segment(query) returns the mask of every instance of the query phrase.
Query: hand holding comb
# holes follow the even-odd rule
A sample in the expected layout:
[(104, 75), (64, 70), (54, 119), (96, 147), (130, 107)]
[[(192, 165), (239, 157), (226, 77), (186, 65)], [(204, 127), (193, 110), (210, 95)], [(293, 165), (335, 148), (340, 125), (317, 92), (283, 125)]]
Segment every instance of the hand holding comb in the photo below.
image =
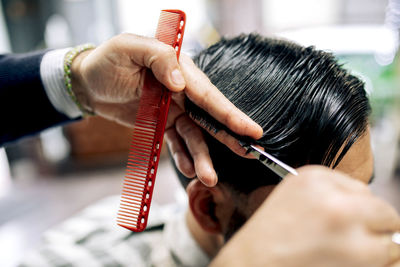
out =
[[(146, 74), (141, 97), (134, 127), (132, 141), (128, 158), (126, 175), (124, 181), (119, 211), (117, 217), (117, 224), (135, 232), (140, 232), (144, 230), (147, 224), (150, 207), (161, 149), (163, 141), (163, 137), (171, 98), (171, 92), (160, 83), (159, 83), (149, 69)], [(156, 39), (164, 43), (172, 46), (176, 51), (177, 58), (179, 58), (186, 20), (186, 14), (179, 10), (162, 10), (160, 16), (156, 33)]]

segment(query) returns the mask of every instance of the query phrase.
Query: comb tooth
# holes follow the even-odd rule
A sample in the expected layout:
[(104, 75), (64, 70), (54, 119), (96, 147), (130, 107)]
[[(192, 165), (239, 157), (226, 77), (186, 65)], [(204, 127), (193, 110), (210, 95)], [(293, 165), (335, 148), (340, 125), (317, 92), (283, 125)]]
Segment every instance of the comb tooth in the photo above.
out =
[(132, 163), (133, 162), (139, 164), (143, 164), (147, 162), (150, 158), (150, 155), (148, 154), (140, 153), (140, 151), (134, 150), (132, 150), (129, 154), (129, 160), (130, 158)]
[(125, 210), (130, 211), (136, 212), (140, 212), (140, 209), (138, 209), (132, 208), (132, 207), (127, 205), (123, 203), (121, 203), (121, 206), (124, 206)]
[(131, 184), (129, 185), (136, 187), (145, 187), (146, 182), (146, 178), (147, 172), (143, 173), (139, 173), (139, 172), (135, 170), (136, 171), (131, 171), (127, 173), (125, 177), (128, 179), (131, 179)]
[(153, 126), (153, 123), (147, 123), (142, 121), (140, 122), (139, 122), (135, 125), (136, 129), (141, 130), (136, 132), (139, 134), (145, 135), (149, 136), (153, 136), (152, 135), (155, 131), (155, 126), (154, 128), (150, 126)]
[(150, 160), (151, 156), (152, 155), (147, 154), (147, 155), (140, 154), (140, 153), (134, 150), (132, 150), (129, 154), (128, 160), (129, 158), (131, 163), (135, 163), (137, 165), (143, 165), (143, 168), (147, 170), (148, 168), (145, 166), (144, 165)]
[(128, 171), (128, 173), (125, 177), (132, 180), (135, 184), (136, 187), (144, 187), (144, 183), (145, 184), (143, 180), (147, 179), (146, 178), (146, 175), (139, 175), (141, 174), (135, 172), (133, 173), (129, 173)]
[(126, 193), (122, 194), (124, 195), (124, 201), (125, 199), (126, 203), (133, 204), (141, 203), (141, 199), (140, 197), (136, 197), (136, 195), (131, 193)]
[(151, 151), (151, 149), (150, 149), (143, 144), (134, 143), (130, 145), (132, 146), (131, 147), (132, 149), (136, 149), (136, 150), (150, 153)]
[(127, 185), (129, 186), (127, 186), (123, 189), (123, 193), (124, 192), (132, 194), (141, 194), (141, 192), (138, 188), (134, 187)]
[(142, 160), (140, 159), (146, 160), (150, 159), (151, 155), (150, 153), (151, 151), (144, 150), (141, 148), (133, 146), (131, 146), (132, 149), (128, 156), (128, 160), (131, 159), (131, 162), (135, 162), (136, 157), (138, 157), (137, 160)]
[(132, 173), (132, 171), (137, 171), (139, 175), (144, 172), (145, 176), (146, 174), (147, 176), (148, 168), (144, 166), (150, 159), (150, 157), (145, 157), (147, 158), (141, 158), (137, 160), (132, 160), (128, 161), (127, 166), (127, 174), (130, 173)]
[(136, 161), (132, 161), (129, 159), (128, 158), (127, 168), (134, 167), (136, 171), (137, 170), (143, 170), (147, 171), (147, 168), (144, 167), (142, 163), (141, 165), (141, 163)]
[[(138, 212), (134, 210), (133, 211), (121, 209), (118, 214), (118, 218), (116, 219), (128, 221), (128, 223), (131, 219), (133, 224), (134, 222), (134, 224), (138, 221), (137, 214), (138, 216), (140, 212)], [(125, 208), (124, 206), (123, 208)]]
[(135, 219), (135, 218), (136, 217), (131, 215), (136, 215), (140, 213), (130, 212), (132, 213), (120, 213), (121, 218), (119, 218), (122, 222), (123, 220), (126, 221), (130, 220)]
[[(131, 167), (131, 166), (138, 170), (145, 170), (147, 172), (148, 169), (147, 168), (143, 166), (145, 162), (149, 161), (144, 159), (143, 160), (139, 161), (141, 160), (133, 160), (130, 158), (128, 158), (128, 162), (127, 164), (128, 166), (126, 167)], [(129, 169), (126, 170), (129, 171)]]
[(141, 192), (134, 188), (127, 187), (121, 192), (131, 193), (135, 193), (133, 194), (137, 193), (141, 193)]
[[(137, 136), (132, 136), (132, 138), (134, 138), (140, 142), (140, 144), (138, 143), (131, 143), (131, 147), (133, 148), (134, 147), (142, 147), (147, 149), (150, 144), (150, 147), (152, 143), (149, 141), (151, 141), (150, 138), (144, 136), (140, 136), (136, 135)], [(150, 148), (149, 149), (150, 151)]]
[(119, 218), (117, 219), (118, 225), (119, 225), (126, 228), (130, 229), (134, 229), (137, 225), (137, 222), (135, 221), (131, 221), (129, 218), (125, 219)]
[(140, 153), (140, 151), (134, 150), (129, 153), (130, 154), (129, 156), (132, 160), (132, 158), (136, 159), (137, 157), (137, 161), (135, 162), (142, 161), (146, 161), (150, 159), (150, 155), (144, 153)]
[(123, 220), (118, 218), (117, 221), (118, 225), (119, 225), (126, 228), (131, 230), (136, 228), (137, 223), (135, 222), (137, 221), (133, 222), (132, 223), (129, 219), (127, 220)]
[(144, 169), (142, 170), (147, 170), (147, 168), (146, 168), (137, 162), (133, 161), (130, 159), (128, 159), (128, 164), (127, 162), (128, 167), (130, 166), (134, 167), (139, 170)]
[(138, 219), (137, 217), (139, 217), (139, 213), (134, 211), (128, 210), (127, 209), (125, 213), (122, 212), (118, 215), (121, 217), (117, 219), (120, 219), (122, 221), (128, 221), (126, 222), (132, 221), (133, 224), (137, 224), (139, 220)]
[(146, 182), (146, 175), (142, 175), (135, 173), (128, 174), (125, 176), (126, 180), (126, 184), (125, 182), (126, 187), (138, 188), (140, 189), (145, 186)]

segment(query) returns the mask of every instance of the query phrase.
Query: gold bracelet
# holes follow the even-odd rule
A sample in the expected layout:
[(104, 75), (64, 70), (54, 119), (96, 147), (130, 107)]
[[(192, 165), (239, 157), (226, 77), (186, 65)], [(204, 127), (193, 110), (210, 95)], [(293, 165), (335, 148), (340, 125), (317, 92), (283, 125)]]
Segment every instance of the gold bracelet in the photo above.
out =
[(81, 105), (77, 99), (77, 98), (72, 89), (71, 67), (72, 65), (73, 60), (81, 53), (88, 50), (93, 49), (96, 47), (92, 44), (84, 44), (75, 47), (68, 52), (65, 56), (64, 61), (64, 80), (67, 92), (70, 97), (77, 106), (82, 112), (84, 116), (87, 115), (95, 115), (93, 111), (85, 108)]

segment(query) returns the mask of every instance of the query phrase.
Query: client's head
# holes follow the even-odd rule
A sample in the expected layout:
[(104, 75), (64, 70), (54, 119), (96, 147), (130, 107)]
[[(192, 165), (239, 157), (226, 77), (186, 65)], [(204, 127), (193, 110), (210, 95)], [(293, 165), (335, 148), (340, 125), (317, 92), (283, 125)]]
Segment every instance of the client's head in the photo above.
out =
[[(362, 82), (342, 68), (331, 54), (310, 47), (306, 48), (287, 41), (265, 38), (255, 34), (238, 36), (232, 39), (224, 39), (199, 54), (194, 61), (224, 95), (237, 107), (262, 126), (264, 133), (262, 138), (254, 142), (262, 147), (269, 153), (293, 167), (297, 167), (308, 164), (319, 164), (340, 170), (358, 179), (368, 183), (373, 173), (373, 162), (369, 138), (368, 118), (370, 107)], [(208, 188), (196, 179), (190, 180), (179, 174), (182, 182), (187, 188), (191, 213), (202, 229), (209, 233), (220, 233), (227, 239), (247, 220), (281, 179), (256, 160), (242, 158), (205, 133), (210, 153), (219, 181), (216, 187)], [(186, 108), (191, 116), (212, 130), (228, 130), (187, 99)]]

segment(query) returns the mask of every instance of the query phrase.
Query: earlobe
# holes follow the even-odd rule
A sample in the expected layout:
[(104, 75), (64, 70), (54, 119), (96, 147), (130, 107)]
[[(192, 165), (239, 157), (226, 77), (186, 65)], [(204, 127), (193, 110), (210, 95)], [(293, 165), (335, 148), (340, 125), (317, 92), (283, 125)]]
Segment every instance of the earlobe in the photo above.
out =
[(207, 187), (202, 184), (197, 178), (189, 184), (187, 188), (187, 192), (189, 199), (189, 205), (192, 213), (198, 223), (205, 231), (218, 234), (222, 232), (222, 225), (220, 215), (218, 211), (224, 200), (223, 193), (221, 189), (218, 185), (214, 187)]

